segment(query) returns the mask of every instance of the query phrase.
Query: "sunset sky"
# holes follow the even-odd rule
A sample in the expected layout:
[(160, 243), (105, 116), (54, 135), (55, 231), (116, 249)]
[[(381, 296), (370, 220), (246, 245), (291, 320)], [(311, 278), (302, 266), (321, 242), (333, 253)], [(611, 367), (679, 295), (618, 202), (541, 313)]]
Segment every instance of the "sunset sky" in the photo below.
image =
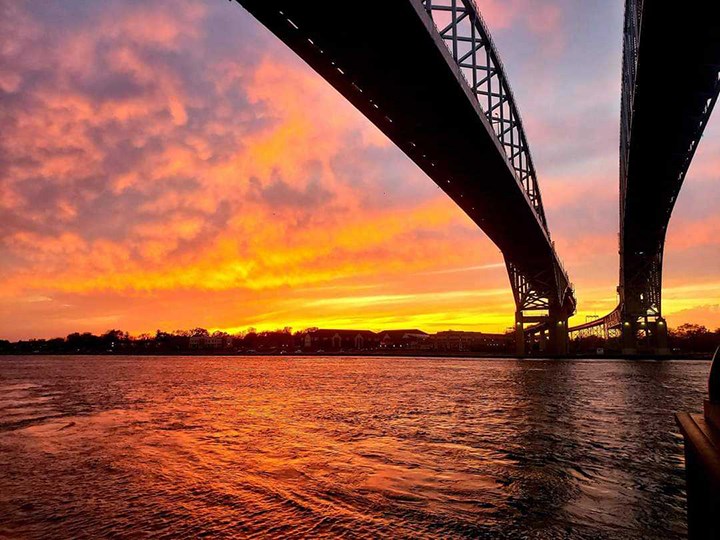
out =
[[(514, 305), (501, 254), (482, 232), (401, 152), (343, 98), (237, 4), (223, 0), (105, 1), (101, 2), (0, 0), (0, 338), (54, 337), (77, 331), (101, 332), (118, 327), (134, 334), (199, 326), (224, 330), (324, 327), (453, 329), (502, 331), (512, 324)], [(580, 309), (573, 322), (584, 322), (587, 314), (603, 315), (615, 306), (618, 274), (618, 136), (623, 0), (476, 0), (499, 49), (520, 107), (535, 162), (552, 236), (575, 285)], [(720, 114), (717, 110), (703, 139), (672, 218), (666, 250), (663, 308), (671, 326), (691, 322), (720, 327)]]

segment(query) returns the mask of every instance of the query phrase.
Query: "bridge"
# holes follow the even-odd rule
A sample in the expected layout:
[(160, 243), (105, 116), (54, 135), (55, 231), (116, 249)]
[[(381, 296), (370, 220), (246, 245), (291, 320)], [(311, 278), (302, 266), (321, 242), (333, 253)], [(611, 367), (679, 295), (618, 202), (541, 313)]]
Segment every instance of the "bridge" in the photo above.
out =
[(680, 6), (672, 2), (627, 0), (625, 10), (620, 137), (620, 252), (619, 305), (605, 317), (569, 329), (572, 337), (582, 337), (593, 334), (607, 339), (618, 338), (624, 352), (667, 352), (667, 326), (662, 313), (662, 271), (664, 244), (670, 216), (689, 167), (720, 92), (720, 19), (707, 2), (687, 2)]
[(340, 17), (337, 1), (321, 0), (299, 2), (291, 0), (236, 0), (325, 79), (404, 152), (481, 228), (503, 253), (516, 306), (515, 325), (517, 352), (522, 357), (530, 340), (540, 343), (548, 354), (565, 354), (568, 349), (567, 319), (575, 312), (576, 304), (573, 288), (553, 245), (547, 225), (536, 174), (521, 118), (503, 67), (488, 29), (472, 0), (395, 0), (368, 8), (362, 6)]

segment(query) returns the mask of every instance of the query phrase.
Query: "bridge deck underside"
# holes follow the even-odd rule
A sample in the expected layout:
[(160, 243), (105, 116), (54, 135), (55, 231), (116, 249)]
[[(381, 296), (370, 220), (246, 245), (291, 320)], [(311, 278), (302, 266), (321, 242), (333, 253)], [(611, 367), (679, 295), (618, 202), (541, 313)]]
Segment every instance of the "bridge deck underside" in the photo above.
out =
[[(664, 334), (661, 306), (662, 258), (667, 226), (684, 179), (720, 90), (720, 8), (712, 2), (676, 3), (627, 0), (626, 11), (624, 77), (621, 141), (626, 137), (627, 143), (621, 147), (620, 264), (621, 303), (614, 311), (601, 319), (571, 328), (571, 333), (578, 336), (599, 331), (607, 336), (622, 329), (626, 346), (633, 348), (637, 331), (645, 328), (652, 333)], [(643, 16), (638, 19), (633, 16), (641, 12)], [(648, 316), (656, 322), (647, 322)]]
[(401, 149), (468, 214), (502, 251), (506, 258), (529, 275), (551, 272), (557, 263), (550, 241), (512, 169), (486, 118), (438, 34), (417, 0), (385, 2), (372, 6), (359, 6), (348, 15), (339, 15), (337, 2), (299, 2), (288, 0), (237, 0), (341, 93)]
[(625, 277), (629, 278), (645, 264), (647, 255), (661, 253), (668, 222), (693, 152), (692, 147), (702, 130), (700, 126), (708, 103), (717, 92), (720, 63), (720, 21), (717, 6), (711, 8), (711, 2), (684, 3), (681, 7), (672, 2), (645, 2), (640, 37), (634, 102), (627, 167), (627, 182), (621, 208), (623, 262)]

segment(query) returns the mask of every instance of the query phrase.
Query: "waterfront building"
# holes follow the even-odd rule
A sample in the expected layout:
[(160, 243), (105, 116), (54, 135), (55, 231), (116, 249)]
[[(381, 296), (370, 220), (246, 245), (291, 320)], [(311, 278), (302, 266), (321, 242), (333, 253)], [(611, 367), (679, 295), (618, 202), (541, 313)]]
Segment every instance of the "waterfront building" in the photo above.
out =
[(501, 352), (507, 349), (512, 340), (511, 335), (505, 334), (495, 334), (467, 331), (459, 331), (450, 330), (439, 332), (429, 338), (433, 350), (442, 351), (464, 352), (467, 351), (496, 351)]
[(304, 348), (312, 350), (339, 351), (337, 350), (360, 350), (377, 349), (379, 342), (379, 338), (376, 333), (368, 330), (319, 329), (306, 332), (304, 340)]
[(208, 336), (204, 335), (194, 335), (189, 337), (189, 348), (194, 350), (211, 349), (223, 349), (230, 346), (232, 344), (232, 340), (231, 336), (221, 335)]
[(401, 330), (388, 330), (379, 333), (379, 344), (380, 348), (389, 349), (411, 349), (415, 350), (424, 348), (430, 334), (417, 329)]

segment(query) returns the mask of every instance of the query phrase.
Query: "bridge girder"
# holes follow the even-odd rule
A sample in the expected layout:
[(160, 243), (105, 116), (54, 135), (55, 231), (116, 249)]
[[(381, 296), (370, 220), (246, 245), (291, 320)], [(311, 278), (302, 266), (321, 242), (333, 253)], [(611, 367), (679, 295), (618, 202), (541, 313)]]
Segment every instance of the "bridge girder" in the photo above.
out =
[[(681, 9), (667, 3), (626, 0), (621, 110), (620, 191), (620, 284), (618, 288), (626, 349), (633, 351), (644, 334), (655, 339), (654, 348), (664, 349), (665, 322), (662, 313), (662, 277), (664, 245), (668, 223), (678, 195), (720, 92), (720, 26), (706, 4), (701, 2), (684, 5)], [(667, 84), (668, 65), (678, 66), (681, 84)]]
[[(518, 108), (504, 69), (490, 34), (473, 0), (422, 0), (427, 13), (431, 16), (436, 28), (487, 118), (521, 185), (543, 228), (549, 234), (536, 172)], [(538, 270), (523, 270), (522, 261), (514, 262), (510, 256), (504, 256), (516, 307), (516, 327), (519, 322), (523, 333), (532, 334), (538, 330), (524, 331), (524, 322), (538, 318), (538, 312), (543, 312), (552, 325), (567, 323), (567, 319), (575, 310), (575, 300), (571, 285), (559, 258), (554, 254), (552, 264)]]
[[(494, 133), (543, 228), (549, 234), (536, 172), (518, 108), (496, 48), (479, 11), (472, 0), (422, 0), (425, 9), (432, 19), (439, 34), (491, 125)], [(525, 330), (525, 323), (541, 320), (553, 337), (549, 347), (552, 353), (563, 354), (567, 352), (564, 336), (558, 333), (558, 327), (566, 329), (568, 319), (575, 311), (575, 298), (569, 279), (553, 249), (553, 262), (540, 269), (524, 270), (521, 259), (516, 262), (509, 256), (504, 256), (516, 307), (515, 329), (518, 334), (517, 343), (518, 354), (524, 355), (527, 339), (540, 331), (538, 325)]]
[[(619, 305), (611, 314), (594, 323), (606, 329), (620, 328), (623, 349), (629, 352), (638, 350), (639, 346), (656, 351), (666, 351), (667, 326), (662, 311), (662, 278), (664, 247), (669, 220), (683, 182), (720, 93), (720, 19), (717, 6), (709, 2), (691, 2), (678, 6), (670, 2), (645, 2), (641, 0), (626, 0), (625, 9), (620, 132), (620, 240)], [(570, 329), (575, 336), (589, 330), (584, 324)]]
[[(461, 207), (501, 250), (506, 260), (515, 298), (542, 298), (550, 307), (550, 315), (566, 317), (575, 311), (574, 291), (550, 239), (534, 167), (517, 106), (492, 39), (473, 1), (469, 0), (397, 0), (383, 5), (378, 13), (359, 6), (353, 16), (337, 19), (334, 0), (316, 0), (299, 3), (291, 0), (237, 0), (341, 93), (401, 149)], [(397, 61), (399, 50), (413, 51), (413, 55)], [(517, 306), (521, 313), (527, 303), (522, 301)]]

